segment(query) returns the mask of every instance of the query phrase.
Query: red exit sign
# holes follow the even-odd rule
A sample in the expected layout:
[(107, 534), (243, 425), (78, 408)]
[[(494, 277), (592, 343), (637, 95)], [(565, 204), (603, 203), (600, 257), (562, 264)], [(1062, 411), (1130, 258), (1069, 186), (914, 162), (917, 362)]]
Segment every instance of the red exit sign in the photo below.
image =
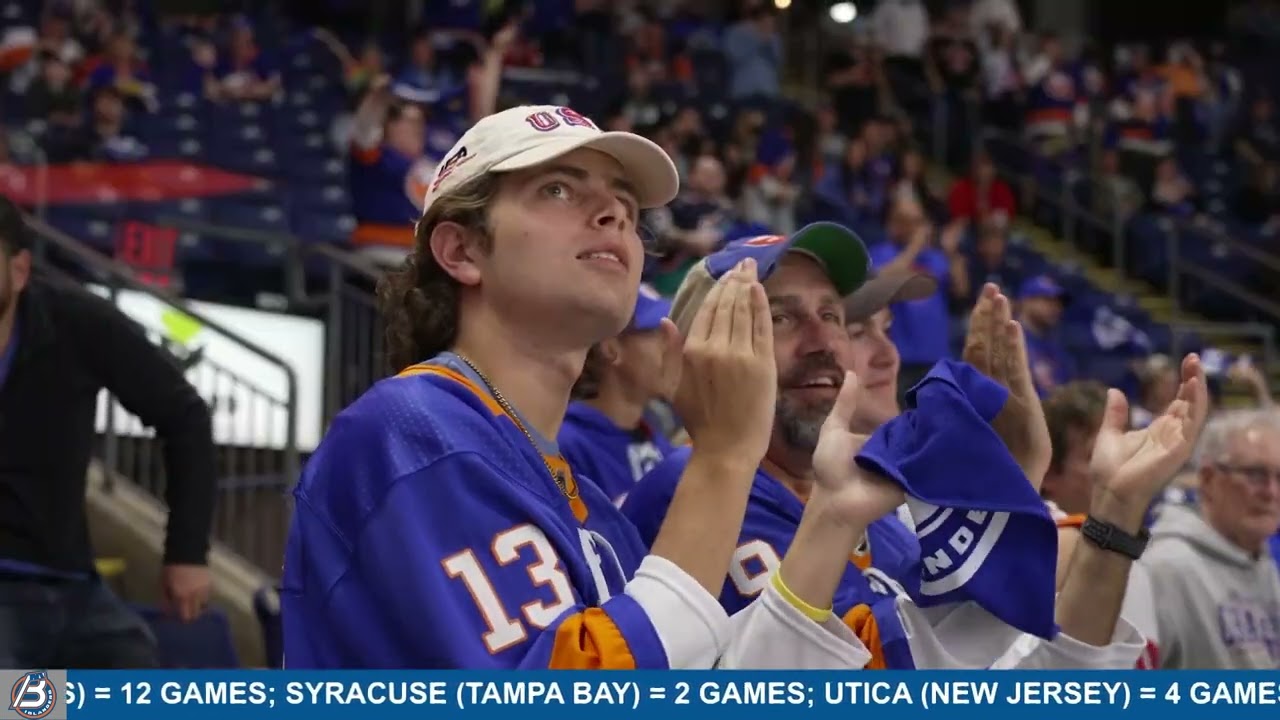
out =
[(126, 221), (120, 225), (115, 246), (115, 258), (134, 270), (139, 280), (150, 285), (167, 288), (174, 284), (176, 249), (178, 234), (177, 230), (135, 221)]

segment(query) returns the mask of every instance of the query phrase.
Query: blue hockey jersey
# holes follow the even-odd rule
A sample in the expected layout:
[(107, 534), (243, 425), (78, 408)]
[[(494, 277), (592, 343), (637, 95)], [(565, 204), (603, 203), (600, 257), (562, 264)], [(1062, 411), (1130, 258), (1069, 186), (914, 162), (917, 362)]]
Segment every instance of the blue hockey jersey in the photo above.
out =
[[(537, 449), (461, 361), (448, 353), (379, 383), (338, 416), (306, 468), (294, 493), (296, 506), (287, 544), (281, 595), (285, 658), (288, 668), (667, 668), (669, 662), (660, 637), (639, 602), (622, 590), (648, 552), (631, 525), (592, 482), (577, 482), (550, 442)], [(578, 491), (568, 500), (548, 474), (547, 462)]]
[[(888, 516), (869, 525), (866, 551), (852, 555), (837, 591), (833, 608), (873, 655), (868, 668), (910, 669), (914, 667), (905, 631), (897, 617), (894, 591), (879, 578), (887, 578), (895, 582), (919, 574), (920, 547), (916, 537), (896, 516)], [(756, 471), (738, 545), (719, 599), (723, 607), (732, 615), (748, 606), (764, 590), (791, 544), (803, 512), (802, 501), (762, 467)], [(654, 542), (691, 454), (690, 446), (675, 449), (634, 487), (623, 505), (623, 513), (633, 522), (646, 545)]]
[(673, 449), (670, 441), (657, 430), (658, 424), (646, 418), (637, 429), (627, 429), (616, 426), (611, 419), (590, 405), (582, 402), (575, 402), (570, 405), (558, 438), (562, 453), (577, 474), (591, 479), (616, 503), (620, 504), (635, 483)]

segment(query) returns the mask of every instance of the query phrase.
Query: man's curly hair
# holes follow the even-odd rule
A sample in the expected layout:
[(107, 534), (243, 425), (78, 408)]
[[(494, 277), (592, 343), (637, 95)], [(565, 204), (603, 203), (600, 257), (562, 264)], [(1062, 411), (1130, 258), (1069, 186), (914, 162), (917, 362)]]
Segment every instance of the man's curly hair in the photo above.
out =
[(484, 251), (490, 250), (492, 241), (488, 213), (498, 188), (498, 178), (491, 174), (485, 174), (434, 200), (415, 228), (414, 248), (399, 267), (382, 278), (377, 287), (377, 304), (384, 323), (384, 345), (391, 372), (397, 373), (414, 364), (428, 359), (452, 346), (457, 337), (459, 284), (436, 262), (429, 244), (434, 229), (442, 222), (454, 222), (479, 233)]

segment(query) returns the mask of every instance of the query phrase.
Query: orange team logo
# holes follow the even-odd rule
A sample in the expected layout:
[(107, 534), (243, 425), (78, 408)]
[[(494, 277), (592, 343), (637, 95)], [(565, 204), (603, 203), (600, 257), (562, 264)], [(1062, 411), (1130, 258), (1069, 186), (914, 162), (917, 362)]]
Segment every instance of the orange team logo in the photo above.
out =
[(758, 247), (775, 245), (786, 240), (786, 236), (778, 235), (762, 235), (745, 240), (742, 244), (745, 246)]
[(431, 186), (431, 182), (437, 170), (437, 163), (430, 158), (424, 157), (415, 162), (406, 173), (404, 189), (409, 199), (420, 212), (423, 207), (424, 199)]
[(45, 671), (35, 671), (24, 674), (11, 688), (11, 701), (9, 709), (16, 712), (19, 716), (33, 720), (44, 718), (52, 712), (57, 702), (57, 690)]

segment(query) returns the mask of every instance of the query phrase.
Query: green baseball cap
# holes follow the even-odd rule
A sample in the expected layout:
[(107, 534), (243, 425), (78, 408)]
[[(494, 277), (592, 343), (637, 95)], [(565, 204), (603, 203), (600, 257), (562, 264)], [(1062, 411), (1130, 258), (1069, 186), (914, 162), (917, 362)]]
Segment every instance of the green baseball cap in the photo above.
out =
[(790, 252), (799, 252), (810, 256), (822, 266), (840, 296), (849, 296), (866, 282), (870, 268), (870, 258), (864, 243), (852, 230), (833, 222), (817, 222), (808, 225), (789, 235), (764, 235), (734, 241), (700, 261), (690, 269), (673, 300), (671, 316), (682, 331), (686, 330), (702, 301), (718, 279), (748, 258), (756, 260), (759, 276), (763, 280), (773, 272), (783, 256)]

